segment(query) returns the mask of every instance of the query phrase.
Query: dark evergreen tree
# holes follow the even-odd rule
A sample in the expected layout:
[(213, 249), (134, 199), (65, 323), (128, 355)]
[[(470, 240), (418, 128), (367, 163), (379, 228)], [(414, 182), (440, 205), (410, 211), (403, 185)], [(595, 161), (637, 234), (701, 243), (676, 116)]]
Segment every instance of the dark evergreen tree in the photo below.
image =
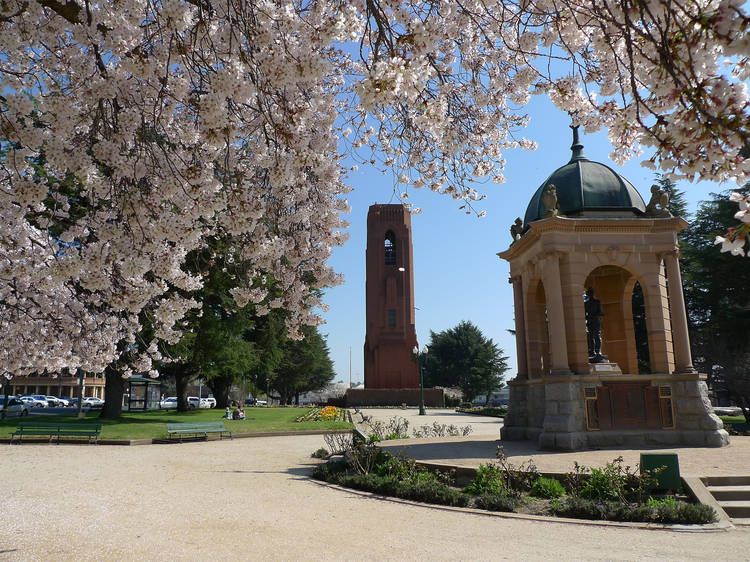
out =
[[(684, 233), (681, 245), (683, 272), (683, 283), (689, 320), (690, 333), (694, 362), (699, 370), (708, 374), (710, 386), (715, 393), (728, 395), (743, 409), (746, 418), (750, 423), (750, 297), (746, 288), (750, 285), (750, 268), (747, 259), (720, 252), (714, 242), (717, 235), (722, 235), (737, 221), (732, 217), (737, 210), (736, 203), (729, 201), (729, 192), (712, 195), (712, 199), (701, 204), (689, 229)], [(749, 182), (740, 190), (744, 195), (750, 191)]]
[(329, 350), (325, 337), (320, 334), (316, 327), (303, 327), (304, 339), (300, 340), (287, 339), (282, 346), (282, 356), (270, 382), (270, 386), (278, 393), (281, 404), (290, 404), (294, 398), (298, 399), (300, 393), (319, 390), (330, 384), (335, 375), (332, 361), (329, 355)]
[(462, 321), (456, 327), (436, 333), (431, 331), (428, 352), (424, 359), (424, 373), (426, 386), (430, 387), (434, 386), (457, 387), (461, 389), (464, 399), (468, 401), (479, 395), (489, 395), (503, 386), (502, 377), (508, 369), (507, 358), (502, 351), (492, 340), (486, 338), (478, 327), (468, 321)]

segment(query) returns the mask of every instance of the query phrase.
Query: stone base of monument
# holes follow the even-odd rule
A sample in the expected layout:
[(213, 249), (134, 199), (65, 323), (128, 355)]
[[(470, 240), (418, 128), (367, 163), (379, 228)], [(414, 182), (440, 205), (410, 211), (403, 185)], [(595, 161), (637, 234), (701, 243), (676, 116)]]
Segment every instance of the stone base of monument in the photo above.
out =
[(589, 363), (589, 374), (622, 374), (621, 370), (617, 363), (609, 362), (601, 362), (597, 363)]
[(635, 375), (597, 372), (591, 374), (528, 380), (513, 380), (509, 382), (510, 404), (501, 434), (504, 440), (535, 440), (541, 449), (568, 450), (623, 446), (680, 446), (721, 447), (729, 444), (729, 438), (720, 419), (712, 413), (704, 376), (696, 373)]
[[(346, 389), (345, 398), (347, 407), (360, 406), (399, 406), (403, 405), (412, 406), (419, 406), (421, 395), (419, 388), (401, 389), (366, 389)], [(424, 402), (427, 407), (435, 407), (442, 408), (445, 404), (443, 389), (429, 388), (424, 388)]]

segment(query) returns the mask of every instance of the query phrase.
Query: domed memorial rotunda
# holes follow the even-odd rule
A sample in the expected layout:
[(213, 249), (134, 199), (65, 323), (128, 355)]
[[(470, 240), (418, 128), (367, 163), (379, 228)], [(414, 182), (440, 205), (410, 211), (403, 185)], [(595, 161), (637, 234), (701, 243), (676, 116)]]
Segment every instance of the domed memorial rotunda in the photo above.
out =
[(668, 195), (653, 185), (648, 205), (631, 183), (606, 165), (586, 159), (575, 126), (571, 160), (551, 174), (533, 194), (523, 221), (519, 218), (511, 228), (512, 244), (498, 255), (510, 263), (510, 281), (513, 285), (518, 365), (518, 374), (510, 383), (510, 406), (502, 432), (503, 439), (536, 439), (541, 448), (568, 450), (607, 446), (656, 445), (727, 446), (729, 437), (710, 407), (704, 375), (697, 373), (692, 363), (680, 272), (677, 235), (688, 223), (667, 211)]

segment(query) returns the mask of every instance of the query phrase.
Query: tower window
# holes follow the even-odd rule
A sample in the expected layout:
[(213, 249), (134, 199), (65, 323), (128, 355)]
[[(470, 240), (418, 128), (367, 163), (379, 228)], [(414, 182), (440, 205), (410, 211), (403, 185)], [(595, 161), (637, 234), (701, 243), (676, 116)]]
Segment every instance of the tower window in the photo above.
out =
[(396, 310), (394, 309), (389, 309), (388, 312), (388, 325), (391, 329), (396, 327)]
[(391, 230), (386, 233), (384, 244), (385, 265), (396, 265), (396, 259), (395, 236)]

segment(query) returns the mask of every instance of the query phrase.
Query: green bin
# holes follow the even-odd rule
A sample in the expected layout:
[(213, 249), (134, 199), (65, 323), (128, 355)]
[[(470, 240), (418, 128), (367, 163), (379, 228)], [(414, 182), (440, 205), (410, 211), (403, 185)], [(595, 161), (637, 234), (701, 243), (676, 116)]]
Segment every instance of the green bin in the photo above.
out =
[(678, 459), (677, 453), (640, 453), (640, 466), (641, 474), (654, 471), (661, 467), (665, 467), (657, 476), (657, 488), (663, 490), (675, 490), (682, 489)]

